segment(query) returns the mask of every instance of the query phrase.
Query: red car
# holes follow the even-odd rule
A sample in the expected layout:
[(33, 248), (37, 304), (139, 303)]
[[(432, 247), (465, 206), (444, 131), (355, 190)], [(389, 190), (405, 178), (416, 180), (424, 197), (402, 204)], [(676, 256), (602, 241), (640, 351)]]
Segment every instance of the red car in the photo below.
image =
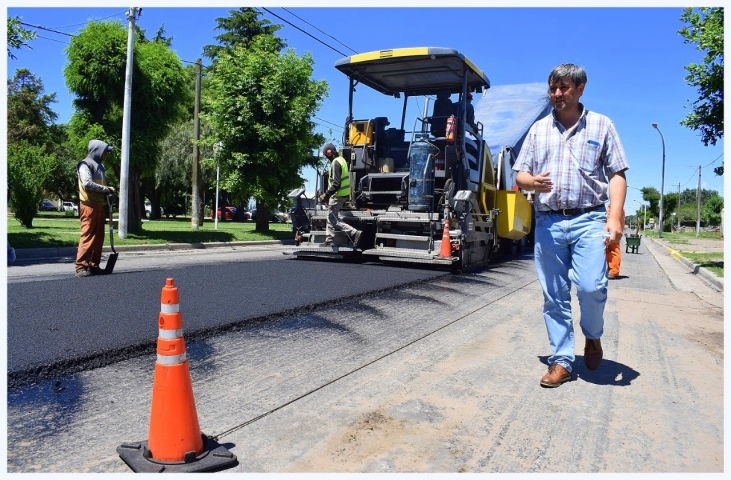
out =
[[(226, 206), (225, 209), (225, 219), (228, 220), (233, 220), (235, 214), (237, 210), (236, 207), (232, 206)], [(221, 220), (221, 209), (220, 207), (217, 213), (218, 219), (219, 220)], [(210, 213), (211, 218), (213, 218), (213, 212), (214, 212), (211, 208)]]

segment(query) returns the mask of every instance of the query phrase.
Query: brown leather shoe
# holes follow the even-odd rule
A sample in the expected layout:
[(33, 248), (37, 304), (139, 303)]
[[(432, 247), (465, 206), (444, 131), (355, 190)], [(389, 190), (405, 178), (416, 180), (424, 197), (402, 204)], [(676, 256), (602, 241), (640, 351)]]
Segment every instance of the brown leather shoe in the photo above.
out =
[(559, 364), (555, 363), (549, 366), (548, 371), (541, 379), (540, 384), (542, 387), (554, 388), (559, 386), (563, 383), (571, 380), (571, 372)]
[(601, 345), (600, 339), (586, 339), (584, 351), (584, 360), (586, 367), (590, 370), (596, 370), (601, 364), (603, 356), (603, 351)]

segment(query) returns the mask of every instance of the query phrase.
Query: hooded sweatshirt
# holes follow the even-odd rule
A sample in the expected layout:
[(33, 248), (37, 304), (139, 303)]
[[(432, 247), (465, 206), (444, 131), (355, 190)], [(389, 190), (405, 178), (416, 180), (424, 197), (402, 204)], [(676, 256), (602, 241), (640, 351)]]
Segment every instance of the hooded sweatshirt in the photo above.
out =
[(79, 197), (81, 203), (89, 205), (102, 205), (106, 204), (106, 199), (105, 194), (110, 191), (105, 182), (105, 170), (101, 162), (103, 154), (112, 148), (106, 143), (99, 140), (90, 140), (88, 147), (88, 156), (77, 165), (77, 170), (79, 181)]

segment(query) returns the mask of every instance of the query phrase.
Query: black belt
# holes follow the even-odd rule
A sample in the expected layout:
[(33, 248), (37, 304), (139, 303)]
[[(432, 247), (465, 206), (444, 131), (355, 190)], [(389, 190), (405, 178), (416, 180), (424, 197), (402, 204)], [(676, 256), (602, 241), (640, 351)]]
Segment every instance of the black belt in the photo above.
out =
[(598, 210), (605, 205), (596, 205), (594, 206), (578, 208), (571, 208), (556, 210), (549, 210), (544, 213), (555, 214), (560, 214), (566, 216), (572, 216), (580, 214), (594, 211)]

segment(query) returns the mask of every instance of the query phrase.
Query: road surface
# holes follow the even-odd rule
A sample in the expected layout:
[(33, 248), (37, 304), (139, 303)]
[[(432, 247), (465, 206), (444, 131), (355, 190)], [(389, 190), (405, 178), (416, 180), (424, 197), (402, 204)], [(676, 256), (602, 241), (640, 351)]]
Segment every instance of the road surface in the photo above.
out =
[[(290, 316), (274, 316), (187, 343), (200, 428), (238, 456), (238, 464), (225, 472), (468, 472), (517, 473), (604, 472), (723, 473), (723, 298), (650, 242), (643, 242), (638, 254), (623, 255), (622, 279), (610, 281), (610, 297), (605, 314), (604, 363), (593, 373), (582, 364), (583, 337), (577, 328), (577, 359), (573, 381), (553, 390), (538, 386), (550, 352), (541, 315), (542, 296), (530, 256), (521, 257), (465, 276), (436, 275), (408, 284), (356, 295), (343, 302), (328, 302)], [(154, 354), (145, 354), (100, 367), (8, 390), (8, 472), (129, 472), (114, 450), (123, 443), (147, 439)], [(300, 268), (301, 263), (319, 272), (320, 264), (263, 258), (252, 262)], [(185, 332), (194, 307), (181, 296)], [(357, 266), (369, 282), (379, 267)], [(213, 275), (226, 265), (207, 265)], [(129, 273), (136, 282), (147, 273)], [(280, 288), (268, 294), (280, 299)]]

